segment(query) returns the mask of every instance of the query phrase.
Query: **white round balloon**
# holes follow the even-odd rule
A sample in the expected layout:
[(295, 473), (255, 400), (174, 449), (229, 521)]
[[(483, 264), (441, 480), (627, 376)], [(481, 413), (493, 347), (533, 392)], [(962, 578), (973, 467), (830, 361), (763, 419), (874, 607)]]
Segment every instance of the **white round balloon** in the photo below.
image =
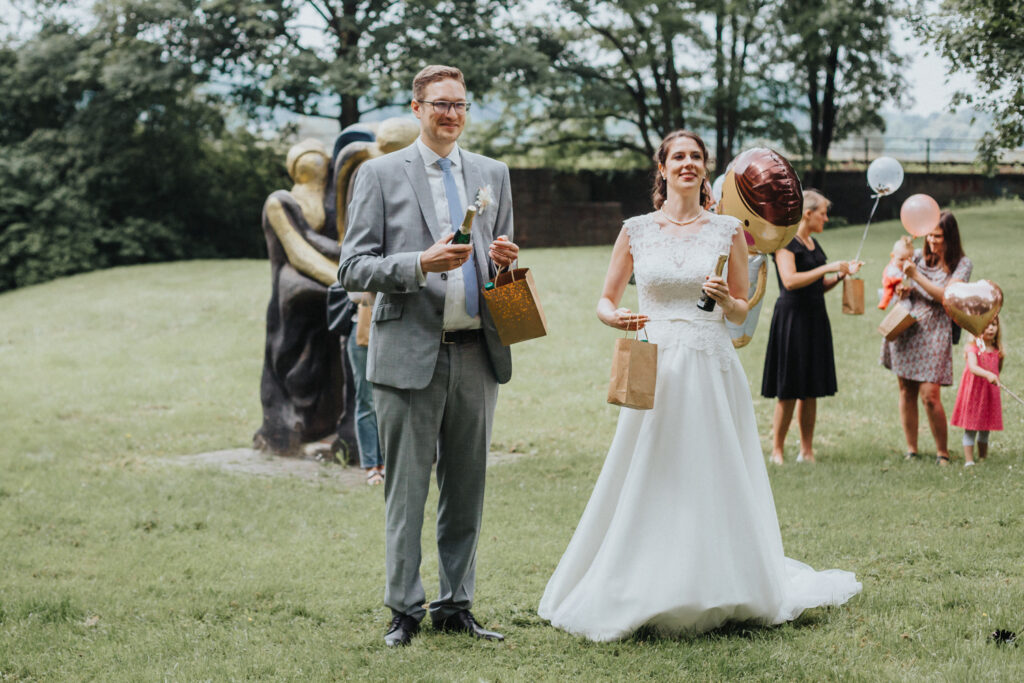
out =
[(869, 165), (867, 172), (867, 180), (869, 187), (881, 196), (890, 195), (900, 187), (904, 178), (904, 172), (900, 163), (892, 157), (883, 156), (876, 159)]
[(722, 191), (725, 179), (725, 173), (716, 178), (713, 182), (712, 187), (712, 194), (714, 199), (716, 203), (721, 201), (722, 195)]

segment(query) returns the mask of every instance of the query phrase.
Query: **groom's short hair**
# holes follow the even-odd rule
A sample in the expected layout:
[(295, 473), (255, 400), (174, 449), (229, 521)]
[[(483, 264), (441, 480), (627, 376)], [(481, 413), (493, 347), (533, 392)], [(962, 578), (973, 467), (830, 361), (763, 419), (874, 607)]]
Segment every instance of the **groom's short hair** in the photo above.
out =
[(465, 88), (466, 86), (463, 74), (459, 68), (442, 65), (429, 65), (421, 70), (414, 78), (412, 84), (413, 98), (420, 101), (425, 95), (425, 89), (429, 84), (440, 81), (450, 79), (456, 80)]

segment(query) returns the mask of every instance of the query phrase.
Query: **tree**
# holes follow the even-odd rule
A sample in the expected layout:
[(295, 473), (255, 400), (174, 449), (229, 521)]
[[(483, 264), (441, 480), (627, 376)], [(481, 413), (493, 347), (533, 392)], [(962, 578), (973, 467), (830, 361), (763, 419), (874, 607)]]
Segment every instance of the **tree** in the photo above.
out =
[(720, 0), (700, 4), (677, 0), (562, 0), (522, 27), (519, 42), (525, 48), (520, 67), (525, 77), (503, 96), (508, 113), (488, 131), (491, 139), (525, 155), (525, 159), (561, 165), (584, 156), (588, 163), (646, 166), (664, 134), (681, 127), (713, 132), (716, 164), (721, 172), (743, 141), (752, 137), (792, 140), (796, 129), (784, 113), (793, 108), (787, 90), (774, 69), (775, 13), (779, 0)]
[(828, 153), (832, 142), (867, 128), (885, 129), (879, 108), (886, 102), (900, 103), (906, 84), (900, 72), (906, 60), (893, 49), (889, 23), (895, 13), (894, 1), (890, 0), (836, 0), (826, 3), (815, 0), (789, 0), (780, 5), (779, 18), (786, 58), (791, 65), (793, 81), (802, 84), (810, 123), (810, 149), (812, 156), (812, 169), (806, 184), (823, 187)]
[[(503, 73), (515, 46), (500, 35), (501, 20), (516, 3), (508, 0), (261, 0), (179, 0), (173, 7), (178, 20), (169, 24), (158, 11), (151, 26), (188, 61), (231, 92), (250, 114), (272, 115), (277, 107), (304, 115), (337, 119), (341, 128), (357, 122), (368, 113), (408, 102), (412, 76), (428, 63), (451, 63), (463, 69), (471, 92), (486, 93)], [(145, 14), (154, 4), (149, 0), (115, 0), (120, 12)]]
[(935, 47), (940, 55), (949, 62), (949, 72), (966, 71), (972, 74), (980, 87), (955, 94), (954, 103), (968, 105), (993, 114), (993, 131), (984, 135), (979, 146), (982, 161), (990, 171), (995, 169), (999, 151), (1024, 145), (1024, 15), (1021, 3), (1013, 0), (942, 0), (934, 12), (927, 11), (933, 3), (920, 3), (912, 22), (916, 32)]
[(776, 15), (780, 5), (773, 0), (717, 0), (714, 9), (714, 84), (709, 97), (714, 113), (716, 171), (722, 174), (744, 137), (753, 136), (766, 137), (786, 142), (795, 140), (797, 132), (788, 115), (793, 108), (790, 96), (791, 88), (779, 79), (774, 63), (778, 55), (774, 48)]
[(337, 117), (344, 126), (379, 106), (408, 101), (411, 76), (427, 62), (454, 62), (463, 68), (473, 92), (487, 92), (514, 61), (503, 58), (512, 45), (497, 34), (510, 2), (495, 0), (158, 0), (95, 0), (86, 16), (73, 0), (39, 0), (33, 4), (32, 36), (0, 39), (0, 187), (0, 290), (106, 266), (177, 258), (262, 255), (264, 249), (258, 216), (267, 193), (287, 183), (280, 152), (250, 132), (248, 114), (273, 117), (281, 106), (306, 114)]
[(266, 194), (284, 182), (279, 155), (243, 129), (229, 129), (218, 97), (200, 92), (203, 81), (186, 63), (178, 62), (165, 46), (145, 34), (131, 17), (104, 15), (101, 10), (89, 31), (65, 22), (44, 22), (37, 33), (19, 43), (0, 46), (0, 89), (6, 94), (0, 113), (0, 259), (0, 290), (33, 283), (68, 274), (116, 265), (192, 257), (255, 256), (264, 252), (258, 217)]
[(683, 47), (686, 38), (701, 38), (695, 15), (682, 10), (691, 4), (662, 0), (647, 2), (640, 0), (563, 0), (522, 28), (520, 44), (530, 52), (521, 65), (527, 76), (503, 96), (510, 114), (497, 123), (492, 135), (534, 150), (551, 148), (560, 156), (594, 151), (619, 155), (636, 163), (650, 158), (664, 133), (688, 125), (688, 112), (696, 101), (697, 72), (692, 67), (694, 52)]

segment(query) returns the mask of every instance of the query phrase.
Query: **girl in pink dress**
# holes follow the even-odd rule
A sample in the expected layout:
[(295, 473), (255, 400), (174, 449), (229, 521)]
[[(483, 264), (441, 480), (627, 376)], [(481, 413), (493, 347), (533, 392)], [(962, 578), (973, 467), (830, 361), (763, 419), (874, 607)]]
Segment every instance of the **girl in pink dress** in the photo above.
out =
[(951, 425), (965, 428), (963, 443), (966, 467), (974, 465), (974, 445), (977, 441), (979, 461), (987, 456), (989, 431), (1002, 429), (1001, 399), (998, 378), (1003, 363), (1004, 353), (998, 315), (985, 329), (981, 337), (981, 345), (973, 341), (966, 347), (966, 365), (961, 379), (951, 420)]

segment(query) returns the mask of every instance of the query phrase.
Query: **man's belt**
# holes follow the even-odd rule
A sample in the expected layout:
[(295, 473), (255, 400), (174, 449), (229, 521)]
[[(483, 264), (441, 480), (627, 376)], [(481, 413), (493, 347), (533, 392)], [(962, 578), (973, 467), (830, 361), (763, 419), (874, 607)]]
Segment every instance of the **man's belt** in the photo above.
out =
[(463, 330), (444, 331), (442, 334), (442, 344), (461, 344), (479, 342), (482, 338), (482, 329), (465, 329)]

